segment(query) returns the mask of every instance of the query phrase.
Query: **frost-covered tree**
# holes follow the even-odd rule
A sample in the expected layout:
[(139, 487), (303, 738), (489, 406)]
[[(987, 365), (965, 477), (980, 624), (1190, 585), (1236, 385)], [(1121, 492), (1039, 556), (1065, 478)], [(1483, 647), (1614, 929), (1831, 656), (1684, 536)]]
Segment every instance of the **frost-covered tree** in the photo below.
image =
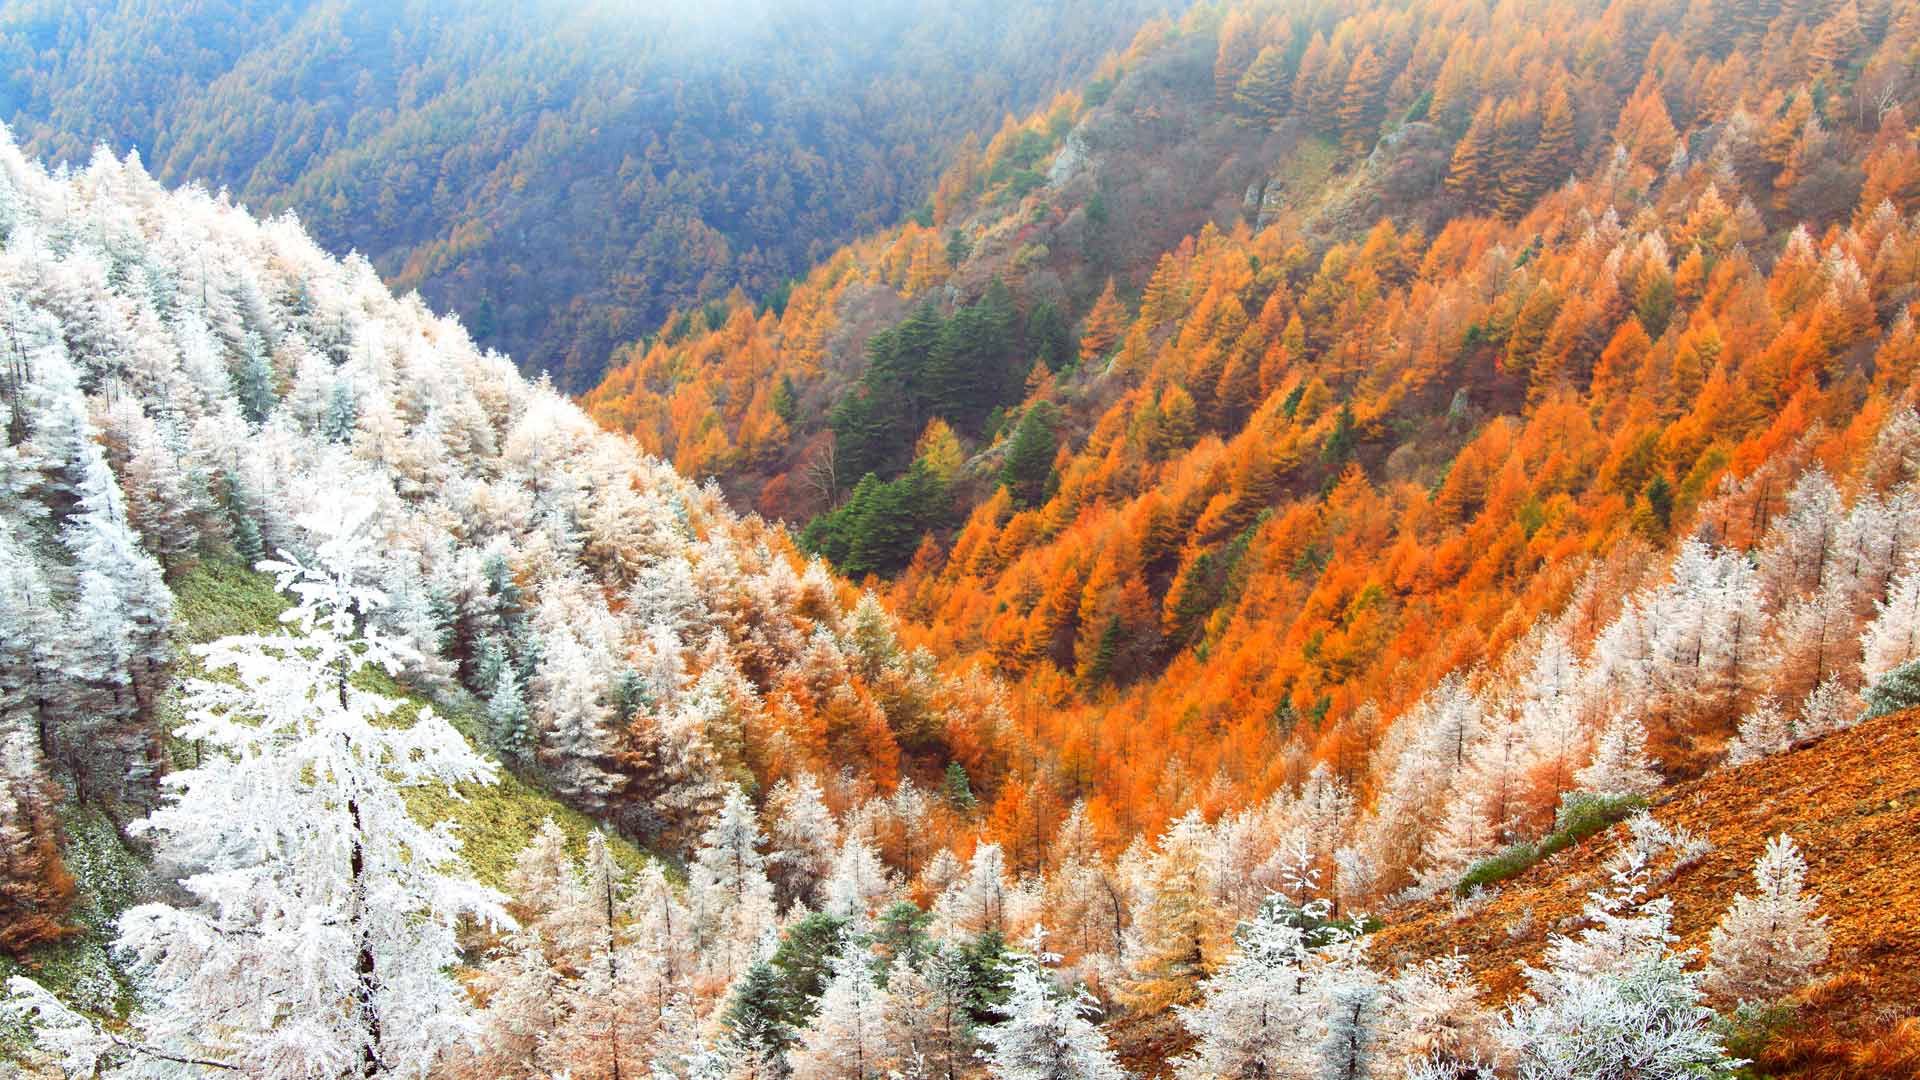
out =
[(1093, 1018), (1098, 1008), (1082, 986), (1064, 993), (1044, 965), (1054, 958), (1042, 951), (1036, 955), (1021, 955), (1014, 959), (1007, 1001), (1002, 1008), (1006, 1021), (979, 1030), (990, 1074), (999, 1080), (1124, 1080), (1126, 1075)]
[(1876, 718), (1920, 705), (1920, 658), (1901, 665), (1889, 671), (1864, 691), (1862, 697), (1865, 707), (1862, 717), (1866, 719)]
[(55, 704), (63, 698), (68, 674), (61, 669), (61, 620), (52, 599), (51, 588), (32, 553), (5, 525), (0, 525), (0, 726), (33, 731), (43, 754), (53, 748), (56, 734), (53, 723)]
[(860, 831), (849, 828), (824, 888), (825, 902), (823, 910), (838, 917), (861, 922), (882, 906), (891, 893), (889, 874), (873, 846)]
[(896, 964), (889, 974), (883, 1013), (883, 1042), (900, 1075), (909, 1080), (956, 1080), (968, 1071), (978, 1049), (970, 1010), (974, 1002), (967, 957), (953, 945), (940, 945), (923, 958), (919, 966)]
[(1196, 809), (1174, 822), (1160, 839), (1145, 869), (1142, 900), (1134, 907), (1134, 930), (1139, 944), (1132, 956), (1129, 995), (1147, 1007), (1163, 1006), (1190, 1001), (1218, 957), (1225, 929), (1208, 887), (1208, 855), (1213, 837)]
[(1712, 933), (1705, 989), (1728, 1000), (1772, 1004), (1806, 985), (1827, 957), (1829, 947), (1825, 916), (1815, 915), (1819, 897), (1804, 893), (1806, 865), (1793, 839), (1785, 833), (1772, 838), (1753, 867), (1754, 894), (1738, 893)]
[(1736, 737), (1728, 745), (1728, 762), (1735, 765), (1747, 763), (1786, 750), (1792, 745), (1795, 735), (1792, 722), (1776, 701), (1768, 700), (1762, 702), (1742, 719)]
[(590, 833), (577, 881), (567, 883), (564, 898), (552, 917), (556, 949), (572, 976), (559, 989), (562, 1017), (542, 1042), (541, 1061), (549, 1071), (589, 1076), (638, 1075), (661, 1017), (649, 1004), (651, 954), (633, 947), (629, 939), (630, 884), (601, 832)]
[(847, 947), (832, 962), (831, 973), (811, 1021), (800, 1036), (799, 1044), (790, 1055), (793, 1080), (870, 1080), (887, 1074), (894, 1066), (885, 1051), (884, 1034), (887, 995), (875, 979), (870, 955), (858, 947)]
[(1760, 574), (1768, 593), (1778, 604), (1798, 594), (1817, 589), (1829, 582), (1845, 510), (1841, 494), (1828, 473), (1818, 465), (1801, 476), (1788, 495), (1786, 512), (1776, 519), (1760, 557)]
[(1363, 970), (1353, 973), (1328, 991), (1325, 1006), (1327, 1031), (1318, 1048), (1320, 1068), (1318, 1074), (1323, 1080), (1364, 1080), (1377, 1074), (1376, 1061), (1380, 1032), (1381, 993), (1370, 973)]
[(1850, 675), (1859, 668), (1859, 643), (1853, 598), (1843, 583), (1831, 583), (1787, 603), (1776, 620), (1772, 679), (1776, 692), (1787, 694), (1790, 700), (1799, 698), (1827, 680), (1843, 673)]
[(488, 781), (495, 772), (450, 725), (424, 708), (411, 724), (392, 723), (399, 701), (361, 688), (357, 676), (371, 669), (398, 671), (403, 661), (389, 642), (365, 628), (365, 615), (382, 597), (357, 581), (369, 561), (365, 506), (304, 522), (318, 540), (312, 564), (291, 555), (269, 566), (297, 603), (283, 618), (292, 632), (233, 636), (196, 648), (210, 671), (229, 673), (231, 681), (196, 680), (187, 686), (186, 721), (175, 733), (206, 748), (199, 765), (168, 777), (169, 801), (134, 829), (153, 841), (158, 861), (178, 874), (187, 902), (140, 904), (121, 916), (116, 944), (143, 987), (135, 1024), (152, 1050), (132, 1056), (211, 1059), (264, 1076), (422, 1076), (442, 1050), (471, 1030), (463, 993), (449, 973), (459, 957), (454, 924), (468, 915), (507, 924), (497, 895), (471, 882), (454, 866), (459, 845), (450, 825), (420, 825), (405, 803), (408, 788)]
[(1410, 965), (1397, 972), (1387, 986), (1387, 1019), (1382, 1025), (1382, 1056), (1389, 1070), (1412, 1071), (1424, 1067), (1450, 1071), (1440, 1074), (1458, 1077), (1474, 1075), (1474, 1066), (1497, 1057), (1493, 1014), (1479, 1001), (1479, 990), (1462, 955), (1454, 954)]
[(1729, 1057), (1712, 1023), (1714, 1012), (1702, 1004), (1701, 974), (1688, 970), (1689, 954), (1675, 951), (1670, 898), (1645, 899), (1652, 870), (1644, 847), (1629, 846), (1615, 871), (1612, 890), (1592, 896), (1585, 912), (1591, 926), (1576, 937), (1557, 936), (1548, 944), (1544, 966), (1525, 968), (1527, 991), (1509, 1009), (1500, 1030), (1521, 1080), (1589, 1080), (1594, 1077), (1638, 1077), (1647, 1080), (1704, 1080), (1732, 1076), (1737, 1062)]
[(76, 510), (61, 537), (73, 557), (80, 581), (62, 662), (78, 685), (73, 688), (87, 721), (57, 752), (94, 794), (107, 776), (119, 777), (132, 768), (150, 768), (148, 742), (130, 725), (151, 703), (165, 679), (172, 659), (172, 597), (158, 563), (142, 548), (126, 520), (124, 498), (103, 456), (95, 449), (87, 457)]
[(977, 845), (963, 875), (940, 897), (935, 906), (936, 923), (950, 932), (960, 934), (1006, 933), (1008, 925), (1008, 890), (1005, 854), (999, 844), (984, 843)]
[(534, 683), (539, 759), (555, 786), (564, 794), (595, 810), (607, 810), (626, 782), (615, 766), (619, 743), (607, 694), (609, 671), (574, 633), (561, 633), (548, 640)]
[(819, 780), (812, 773), (803, 772), (774, 786), (767, 803), (771, 844), (769, 871), (777, 887), (780, 906), (784, 909), (798, 903), (816, 907), (822, 901), (821, 889), (839, 851), (839, 825), (825, 803)]
[(1862, 637), (1863, 656), (1860, 670), (1862, 679), (1869, 685), (1877, 681), (1888, 672), (1920, 656), (1920, 563), (1909, 566), (1894, 578), (1889, 595), (1877, 603), (1875, 615)]
[(500, 664), (492, 692), (487, 701), (488, 734), (491, 741), (503, 756), (513, 760), (525, 761), (532, 748), (531, 716), (520, 690), (518, 678), (511, 664)]
[(1822, 682), (1806, 695), (1801, 704), (1799, 716), (1794, 725), (1794, 733), (1797, 740), (1809, 740), (1851, 726), (1860, 714), (1858, 700), (1836, 677)]
[(1602, 795), (1648, 795), (1660, 787), (1661, 779), (1653, 770), (1647, 754), (1645, 729), (1638, 718), (1629, 713), (1619, 713), (1612, 717), (1602, 730), (1589, 763), (1574, 776), (1580, 790)]
[(773, 888), (766, 874), (766, 857), (758, 850), (764, 841), (754, 809), (742, 790), (736, 787), (729, 792), (718, 815), (702, 835), (689, 872), (689, 888), (700, 961), (722, 974), (738, 971), (762, 934), (774, 924)]
[(64, 918), (74, 892), (74, 881), (61, 860), (54, 810), (54, 786), (47, 775), (32, 730), (0, 723), (0, 953), (19, 956), (32, 947), (70, 934)]
[(485, 1004), (476, 1018), (476, 1033), (462, 1046), (450, 1051), (445, 1067), (449, 1075), (466, 1080), (484, 1080), (495, 1077), (530, 1080), (539, 1074), (540, 1051), (566, 1014), (561, 1000), (572, 958), (564, 955), (559, 939), (569, 935), (562, 926), (582, 913), (577, 867), (566, 851), (566, 836), (549, 817), (517, 856), (505, 882), (516, 923), (502, 937), (473, 978), (472, 987)]
[(1450, 884), (1468, 864), (1514, 838), (1521, 830), (1525, 807), (1523, 786), (1527, 739), (1523, 725), (1517, 719), (1494, 722), (1485, 737), (1477, 742), (1468, 755), (1466, 768), (1457, 781), (1457, 792), (1427, 844), (1428, 864), (1422, 877), (1427, 883)]
[(1304, 910), (1282, 902), (1270, 902), (1239, 931), (1237, 949), (1220, 970), (1202, 984), (1200, 1001), (1177, 1011), (1182, 1024), (1198, 1039), (1194, 1051), (1178, 1065), (1184, 1080), (1249, 1080), (1290, 1075), (1297, 1064), (1314, 1060), (1321, 1046), (1318, 1038), (1323, 1000), (1316, 982), (1313, 926), (1327, 911), (1323, 901), (1314, 901)]

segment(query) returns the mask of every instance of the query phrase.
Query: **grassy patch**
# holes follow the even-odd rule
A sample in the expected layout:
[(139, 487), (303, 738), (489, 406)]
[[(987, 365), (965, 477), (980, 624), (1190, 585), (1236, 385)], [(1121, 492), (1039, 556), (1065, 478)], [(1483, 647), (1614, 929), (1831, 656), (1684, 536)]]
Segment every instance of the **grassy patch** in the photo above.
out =
[(37, 948), (24, 965), (0, 955), (0, 982), (15, 974), (27, 974), (75, 1005), (100, 1014), (121, 1015), (129, 1004), (129, 987), (107, 949), (119, 914), (151, 893), (150, 875), (145, 865), (123, 845), (112, 823), (98, 809), (69, 806), (63, 811), (64, 861), (76, 880), (76, 898), (67, 918), (80, 930), (75, 936)]
[[(422, 822), (453, 821), (462, 842), (462, 857), (478, 882), (500, 888), (517, 855), (545, 818), (552, 817), (565, 832), (576, 857), (584, 853), (586, 838), (596, 823), (502, 767), (497, 784), (462, 785), (451, 794), (444, 786), (428, 786), (408, 793), (408, 804)], [(233, 634), (273, 631), (288, 603), (269, 576), (230, 562), (205, 562), (177, 583), (176, 595), (183, 641), (198, 643)], [(364, 672), (358, 681), (366, 689), (400, 699), (404, 703), (394, 719), (409, 724), (429, 702), (378, 669)], [(432, 706), (485, 755), (491, 757), (479, 737), (483, 718), (468, 709), (437, 702)], [(622, 864), (636, 869), (646, 858), (635, 846), (614, 838), (613, 852)]]
[(229, 635), (267, 631), (277, 628), (279, 615), (290, 606), (288, 599), (275, 588), (273, 578), (228, 560), (202, 561), (173, 584), (179, 640), (187, 644), (201, 644)]
[(1646, 806), (1645, 800), (1636, 796), (1573, 795), (1566, 798), (1557, 812), (1555, 829), (1538, 841), (1517, 843), (1472, 864), (1455, 887), (1456, 894), (1464, 898), (1473, 891), (1516, 876), (1542, 860), (1598, 833)]
[[(1301, 137), (1281, 160), (1269, 179), (1268, 190), (1270, 203), (1282, 210), (1306, 211), (1321, 195), (1341, 152), (1333, 141), (1317, 135)], [(1276, 187), (1281, 194), (1272, 195)]]

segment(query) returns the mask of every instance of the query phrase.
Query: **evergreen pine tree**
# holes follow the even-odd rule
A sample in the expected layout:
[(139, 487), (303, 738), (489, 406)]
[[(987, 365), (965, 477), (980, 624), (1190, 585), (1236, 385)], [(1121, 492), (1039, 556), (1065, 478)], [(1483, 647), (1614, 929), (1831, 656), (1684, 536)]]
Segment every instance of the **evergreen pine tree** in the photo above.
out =
[(1920, 705), (1920, 658), (1907, 662), (1891, 670), (1863, 692), (1862, 696), (1866, 706), (1862, 719), (1873, 719)]
[(1015, 428), (1001, 471), (1001, 480), (1020, 506), (1037, 506), (1048, 497), (1053, 477), (1053, 463), (1057, 450), (1054, 409), (1049, 402), (1038, 402), (1027, 410)]

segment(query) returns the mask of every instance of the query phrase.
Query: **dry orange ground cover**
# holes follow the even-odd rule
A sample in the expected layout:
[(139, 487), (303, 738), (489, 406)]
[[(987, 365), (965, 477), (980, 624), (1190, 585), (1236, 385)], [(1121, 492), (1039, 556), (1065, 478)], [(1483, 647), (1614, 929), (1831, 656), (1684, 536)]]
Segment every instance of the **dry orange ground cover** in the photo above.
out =
[[(1675, 902), (1675, 928), (1685, 947), (1706, 953), (1710, 931), (1737, 891), (1751, 890), (1750, 868), (1770, 835), (1792, 833), (1808, 861), (1808, 883), (1829, 919), (1832, 950), (1827, 969), (1834, 977), (1808, 991), (1802, 1012), (1786, 1036), (1770, 1045), (1757, 1063), (1768, 1075), (1819, 1077), (1920, 1077), (1920, 714), (1919, 710), (1880, 718), (1789, 752), (1671, 787), (1658, 798), (1652, 812), (1661, 821), (1710, 839), (1714, 849), (1661, 888)], [(1537, 961), (1551, 932), (1577, 928), (1588, 891), (1604, 886), (1606, 863), (1626, 833), (1618, 826), (1504, 881), (1492, 901), (1458, 921), (1446, 896), (1404, 912), (1376, 935), (1374, 955), (1389, 962), (1457, 950), (1464, 954), (1495, 999), (1505, 999), (1521, 989), (1521, 964)]]
[[(1751, 890), (1750, 868), (1769, 837), (1783, 831), (1793, 834), (1809, 864), (1808, 881), (1829, 921), (1832, 951), (1826, 967), (1832, 976), (1806, 991), (1797, 1016), (1754, 1062), (1759, 1076), (1821, 1080), (1920, 1079), (1920, 709), (1865, 723), (1789, 752), (1673, 786), (1657, 798), (1651, 812), (1662, 822), (1710, 839), (1714, 849), (1654, 892), (1673, 898), (1680, 941), (1704, 962), (1711, 930), (1737, 891)], [(1457, 951), (1467, 958), (1494, 1004), (1504, 1002), (1523, 989), (1522, 966), (1539, 960), (1551, 933), (1578, 931), (1588, 893), (1606, 885), (1606, 864), (1626, 836), (1625, 826), (1616, 826), (1499, 884), (1497, 895), (1468, 915), (1456, 919), (1451, 894), (1388, 914), (1389, 924), (1373, 936), (1373, 956), (1384, 966)], [(1164, 1075), (1190, 1042), (1171, 1016), (1125, 1017), (1111, 1033), (1128, 1066), (1142, 1075)]]

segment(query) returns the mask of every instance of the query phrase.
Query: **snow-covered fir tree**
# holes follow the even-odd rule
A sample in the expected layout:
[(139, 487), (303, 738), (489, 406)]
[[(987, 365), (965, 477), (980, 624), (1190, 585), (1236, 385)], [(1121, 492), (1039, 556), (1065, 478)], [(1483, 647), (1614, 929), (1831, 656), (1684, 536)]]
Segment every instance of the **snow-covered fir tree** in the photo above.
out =
[(863, 949), (848, 946), (832, 961), (831, 974), (820, 997), (817, 1010), (790, 1056), (793, 1080), (871, 1080), (888, 1074), (898, 1064), (889, 1059), (885, 1038), (888, 992), (880, 987), (874, 975), (872, 958)]
[(168, 777), (169, 800), (135, 828), (153, 840), (159, 861), (178, 875), (189, 902), (140, 904), (121, 915), (116, 945), (141, 983), (143, 1005), (135, 1020), (145, 1039), (135, 1050), (119, 1035), (101, 1034), (92, 1051), (105, 1067), (138, 1071), (157, 1060), (206, 1059), (266, 1076), (417, 1076), (471, 1028), (463, 993), (448, 972), (457, 961), (456, 923), (469, 916), (506, 924), (500, 896), (469, 881), (455, 865), (459, 842), (449, 825), (423, 826), (411, 815), (403, 795), (411, 787), (487, 782), (495, 771), (446, 722), (425, 709), (409, 723), (393, 723), (398, 701), (360, 687), (364, 671), (397, 671), (403, 662), (391, 643), (366, 629), (366, 616), (382, 599), (362, 582), (370, 560), (366, 505), (350, 505), (334, 518), (309, 517), (303, 524), (319, 541), (312, 557), (268, 564), (297, 605), (284, 616), (290, 632), (229, 637), (197, 649), (210, 672), (230, 674), (232, 681), (196, 680), (187, 686), (186, 719), (175, 735), (207, 748), (199, 765)]
[(1041, 939), (1036, 933), (1033, 951), (1015, 958), (1002, 1023), (980, 1029), (990, 1073), (998, 1080), (1124, 1080), (1125, 1075), (1102, 1033), (1092, 1020), (1099, 1010), (1082, 986), (1063, 991), (1046, 966), (1053, 958), (1039, 947)]
[(1615, 868), (1610, 890), (1592, 895), (1585, 914), (1591, 926), (1574, 937), (1558, 936), (1550, 940), (1542, 966), (1525, 968), (1527, 991), (1508, 1011), (1500, 1033), (1514, 1059), (1516, 1075), (1526, 1080), (1580, 1080), (1600, 1076), (1631, 1076), (1665, 1080), (1732, 1076), (1737, 1062), (1728, 1055), (1712, 1023), (1715, 1013), (1703, 1003), (1702, 974), (1689, 970), (1689, 955), (1675, 950), (1670, 898), (1646, 898), (1652, 870), (1646, 849), (1629, 844)]
[(1728, 1000), (1772, 1004), (1808, 984), (1827, 957), (1829, 945), (1824, 916), (1815, 915), (1819, 897), (1804, 893), (1806, 863), (1790, 835), (1782, 834), (1771, 838), (1753, 868), (1754, 893), (1739, 892), (1712, 932), (1705, 989)]

